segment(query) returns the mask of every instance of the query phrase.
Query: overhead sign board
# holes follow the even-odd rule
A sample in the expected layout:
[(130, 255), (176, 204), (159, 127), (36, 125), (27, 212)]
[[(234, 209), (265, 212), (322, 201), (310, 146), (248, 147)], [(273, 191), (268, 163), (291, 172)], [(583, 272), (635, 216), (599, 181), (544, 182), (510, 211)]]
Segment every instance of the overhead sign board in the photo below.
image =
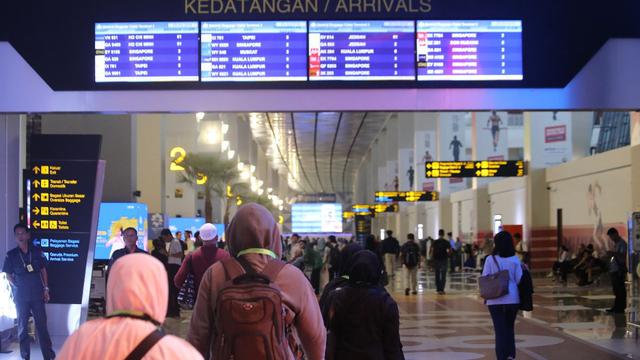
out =
[(439, 193), (435, 191), (380, 191), (375, 193), (375, 202), (416, 202), (435, 201), (439, 201)]
[(521, 177), (525, 175), (525, 165), (524, 161), (494, 160), (485, 160), (481, 161), (430, 161), (425, 163), (425, 170), (426, 178), (463, 178), (486, 177)]
[(397, 203), (379, 203), (377, 204), (371, 204), (373, 205), (365, 204), (359, 204), (353, 205), (352, 209), (352, 213), (356, 215), (368, 215), (382, 213), (395, 213), (399, 212), (399, 207)]

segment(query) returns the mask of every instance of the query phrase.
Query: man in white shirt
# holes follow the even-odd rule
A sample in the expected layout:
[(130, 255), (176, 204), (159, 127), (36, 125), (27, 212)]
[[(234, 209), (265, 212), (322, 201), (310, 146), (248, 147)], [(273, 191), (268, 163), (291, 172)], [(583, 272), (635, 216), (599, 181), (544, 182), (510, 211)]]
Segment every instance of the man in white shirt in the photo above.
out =
[[(163, 229), (161, 232), (161, 237), (167, 246), (168, 260), (167, 271), (170, 279), (172, 280), (180, 269), (181, 263), (184, 256), (182, 246), (179, 240), (175, 239), (169, 229)], [(173, 281), (169, 281), (169, 301), (167, 313), (167, 317), (180, 317), (180, 308), (177, 299), (179, 289), (175, 286)]]

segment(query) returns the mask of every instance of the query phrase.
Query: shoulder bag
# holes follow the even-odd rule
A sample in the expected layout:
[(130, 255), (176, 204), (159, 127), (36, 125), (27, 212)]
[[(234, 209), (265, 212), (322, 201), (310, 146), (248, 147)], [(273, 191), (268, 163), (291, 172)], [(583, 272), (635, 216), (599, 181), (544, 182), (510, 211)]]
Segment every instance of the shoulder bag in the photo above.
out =
[(489, 300), (498, 298), (508, 294), (509, 288), (509, 279), (510, 275), (508, 270), (500, 270), (499, 264), (493, 254), (492, 258), (498, 269), (497, 273), (490, 274), (485, 276), (481, 276), (478, 281), (479, 285), (480, 295), (484, 300)]

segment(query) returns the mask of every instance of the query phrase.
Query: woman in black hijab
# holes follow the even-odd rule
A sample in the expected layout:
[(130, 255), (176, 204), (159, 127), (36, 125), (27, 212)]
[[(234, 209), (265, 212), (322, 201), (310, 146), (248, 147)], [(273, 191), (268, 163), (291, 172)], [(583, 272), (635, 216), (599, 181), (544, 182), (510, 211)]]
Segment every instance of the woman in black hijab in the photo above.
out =
[(328, 311), (328, 342), (326, 356), (327, 360), (337, 359), (370, 360), (404, 360), (399, 332), (399, 311), (396, 303), (383, 287), (379, 285), (383, 271), (383, 267), (376, 254), (367, 250), (362, 250), (352, 255), (346, 265), (346, 272), (348, 279), (346, 286), (336, 289)]
[(363, 250), (362, 246), (356, 243), (350, 243), (341, 250), (339, 256), (337, 276), (331, 281), (325, 287), (320, 298), (319, 303), (322, 313), (324, 322), (326, 328), (328, 323), (328, 313), (332, 300), (334, 290), (344, 287), (348, 283), (347, 266), (354, 254), (362, 250)]

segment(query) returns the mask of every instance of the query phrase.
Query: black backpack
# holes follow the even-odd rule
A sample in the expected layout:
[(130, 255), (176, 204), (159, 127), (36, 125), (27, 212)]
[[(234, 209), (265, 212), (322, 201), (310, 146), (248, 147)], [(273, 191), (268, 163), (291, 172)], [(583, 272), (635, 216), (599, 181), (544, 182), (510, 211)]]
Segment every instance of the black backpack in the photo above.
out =
[(412, 268), (416, 267), (419, 263), (419, 250), (417, 245), (413, 244), (406, 247), (406, 249), (404, 263), (408, 268)]
[(337, 270), (339, 265), (339, 259), (340, 251), (339, 251), (337, 246), (335, 244), (334, 246), (330, 246), (329, 259), (329, 263), (330, 265), (333, 270)]

